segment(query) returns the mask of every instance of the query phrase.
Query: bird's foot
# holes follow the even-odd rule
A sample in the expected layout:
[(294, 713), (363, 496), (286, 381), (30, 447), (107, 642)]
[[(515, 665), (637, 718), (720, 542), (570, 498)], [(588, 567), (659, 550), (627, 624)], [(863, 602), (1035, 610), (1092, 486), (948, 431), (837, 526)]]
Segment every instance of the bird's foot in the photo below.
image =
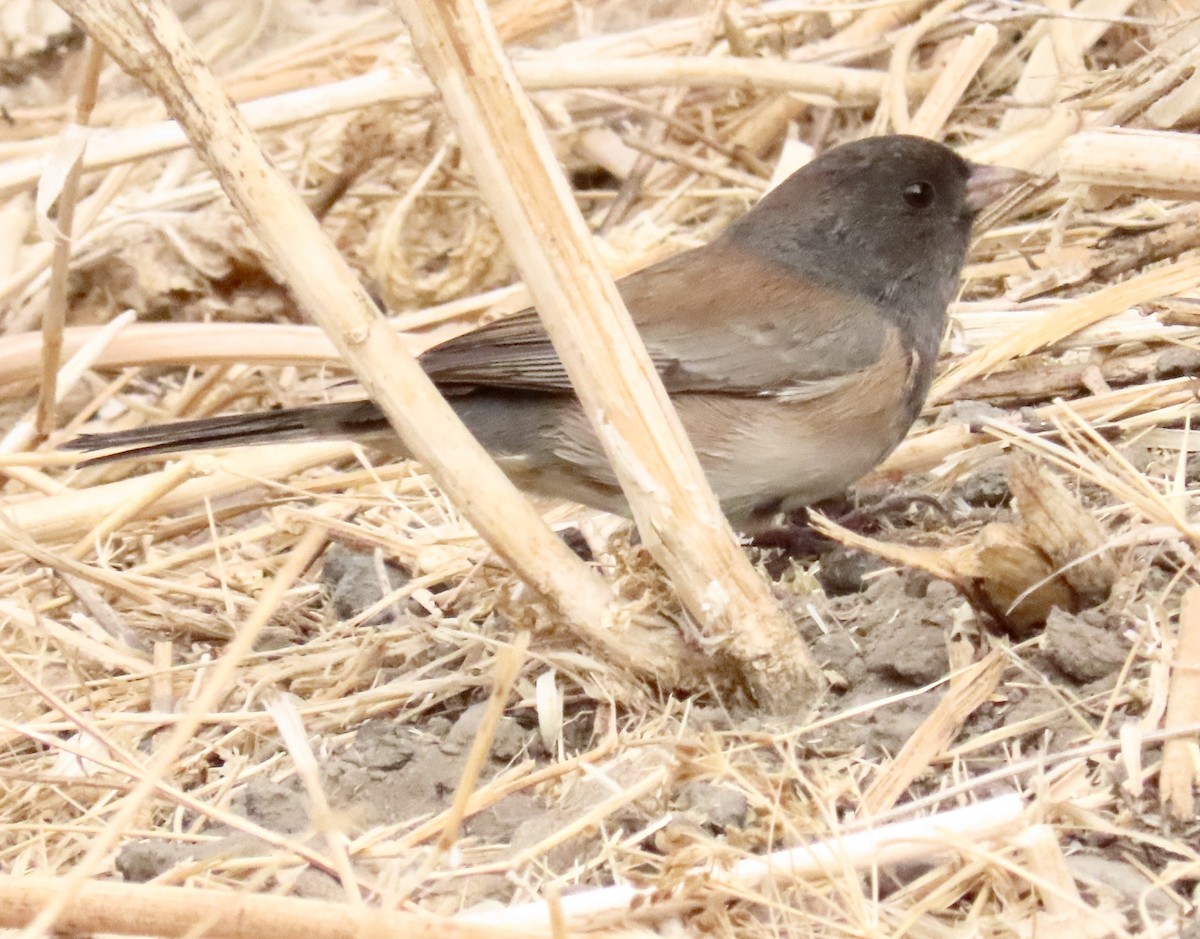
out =
[(807, 519), (807, 513), (803, 512), (789, 518), (782, 526), (760, 532), (751, 538), (750, 545), (762, 549), (779, 549), (785, 558), (816, 557), (831, 549), (835, 543), (812, 528)]
[(908, 492), (899, 492), (888, 496), (870, 505), (855, 509), (833, 519), (838, 525), (860, 534), (867, 534), (878, 530), (883, 519), (895, 514), (901, 514), (918, 505), (928, 507), (937, 513), (949, 525), (953, 520), (952, 513), (936, 498), (927, 494)]
[[(888, 496), (871, 505), (855, 509), (845, 510), (845, 503), (830, 503), (822, 506), (837, 524), (858, 534), (869, 534), (879, 530), (882, 520), (891, 515), (906, 511), (918, 504), (935, 510), (946, 522), (952, 521), (952, 514), (937, 498), (923, 494), (902, 492)], [(808, 510), (804, 509), (788, 518), (783, 526), (763, 531), (754, 536), (750, 542), (752, 546), (765, 549), (778, 549), (791, 558), (821, 556), (836, 546), (836, 542), (816, 531), (808, 522)]]

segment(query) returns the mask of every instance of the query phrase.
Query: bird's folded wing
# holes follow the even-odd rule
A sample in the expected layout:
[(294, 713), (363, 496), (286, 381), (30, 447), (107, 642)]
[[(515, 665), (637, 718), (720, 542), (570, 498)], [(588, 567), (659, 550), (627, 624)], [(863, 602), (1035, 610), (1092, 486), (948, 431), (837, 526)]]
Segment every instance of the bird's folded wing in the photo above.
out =
[[(705, 392), (755, 396), (785, 391), (796, 397), (808, 385), (818, 397), (822, 387), (874, 365), (897, 330), (869, 301), (828, 288), (770, 261), (740, 258), (742, 278), (726, 277), (731, 247), (718, 243), (674, 257), (619, 281), (620, 290), (653, 362), (669, 393)], [(527, 310), (435, 347), (422, 356), (422, 364), (433, 378), (444, 385), (473, 385), (546, 392), (571, 392), (570, 380), (536, 312)], [(754, 264), (750, 286), (745, 282), (746, 263)]]

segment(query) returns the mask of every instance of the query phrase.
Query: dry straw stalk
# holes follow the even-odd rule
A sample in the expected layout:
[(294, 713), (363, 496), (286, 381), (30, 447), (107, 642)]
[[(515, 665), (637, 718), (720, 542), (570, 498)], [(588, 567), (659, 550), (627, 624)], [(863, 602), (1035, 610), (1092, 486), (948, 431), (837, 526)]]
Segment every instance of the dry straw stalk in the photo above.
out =
[(735, 541), (618, 292), (597, 253), (530, 103), (520, 88), (482, 5), (468, 0), (398, 0), (417, 51), (438, 86), (480, 187), (622, 486), (645, 542), (670, 576), (685, 606), (715, 637), (728, 637), (728, 649), (745, 670), (757, 702), (771, 712), (798, 715), (812, 707), (825, 681), (794, 626), (783, 617), (765, 585)]
[[(528, 90), (603, 87), (722, 85), (778, 89), (819, 101), (835, 99), (866, 105), (878, 99), (886, 80), (882, 72), (816, 64), (806, 65), (758, 59), (705, 59), (666, 57), (575, 59), (563, 54), (546, 61), (535, 59), (514, 64), (520, 79)], [(392, 104), (432, 97), (436, 88), (423, 76), (389, 70), (380, 70), (321, 86), (247, 101), (243, 107), (244, 118), (256, 130), (271, 130), (378, 104)], [(85, 170), (102, 169), (180, 149), (189, 143), (181, 124), (169, 121), (135, 128), (99, 131), (79, 164)], [(42, 173), (43, 162), (41, 155), (11, 160), (0, 167), (0, 198), (35, 187)], [(53, 139), (24, 144), (23, 150), (49, 150)], [(926, 76), (915, 76), (909, 81), (915, 88), (927, 83)]]
[[(709, 864), (694, 869), (690, 875), (709, 890), (728, 891), (732, 896), (772, 878), (815, 880), (837, 877), (847, 871), (868, 871), (881, 866), (952, 854), (966, 854), (985, 849), (988, 841), (1018, 832), (1025, 809), (1019, 795), (1007, 794), (977, 803), (930, 816), (841, 834), (830, 839), (739, 861), (729, 871), (713, 870)], [(561, 899), (561, 914), (569, 925), (582, 929), (609, 922), (614, 915), (627, 913), (651, 920), (674, 916), (701, 903), (702, 896), (670, 896), (648, 888), (622, 885), (577, 893)], [(552, 920), (548, 903), (532, 903), (502, 911), (463, 915), (461, 920), (536, 931), (547, 929)]]
[(1137, 192), (1162, 199), (1195, 199), (1200, 193), (1200, 141), (1195, 134), (1148, 130), (1106, 129), (1075, 134), (1063, 146), (1058, 173), (1063, 183), (1119, 190), (1124, 193)]
[[(94, 881), (83, 885), (76, 899), (58, 920), (57, 929), (70, 934), (110, 933), (120, 935), (238, 939), (293, 939), (299, 935), (323, 939), (360, 939), (367, 936), (403, 936), (418, 939), (515, 939), (528, 934), (497, 926), (457, 922), (446, 918), (337, 903), (258, 894), (235, 894), (225, 891)], [(63, 889), (57, 878), (0, 876), (0, 926), (12, 929), (25, 927)]]
[[(1165, 726), (1168, 731), (1179, 730), (1200, 721), (1200, 587), (1191, 587), (1184, 596), (1174, 649)], [(1200, 753), (1200, 737), (1195, 734), (1182, 734), (1164, 743), (1160, 785), (1162, 800), (1169, 813), (1177, 819), (1189, 821), (1196, 819), (1197, 791), (1200, 786), (1200, 769), (1197, 764)]]
[(290, 284), (302, 306), (322, 327), (392, 422), (413, 454), (424, 462), (492, 547), (589, 641), (600, 645), (616, 660), (639, 670), (660, 660), (647, 647), (636, 651), (634, 636), (617, 637), (611, 629), (609, 591), (546, 526), (536, 512), (466, 430), (453, 411), (383, 319), (372, 299), (328, 240), (298, 194), (266, 160), (249, 127), (195, 51), (178, 22), (165, 5), (154, 0), (109, 0), (93, 3), (65, 0), (62, 4), (122, 65), (157, 90)]

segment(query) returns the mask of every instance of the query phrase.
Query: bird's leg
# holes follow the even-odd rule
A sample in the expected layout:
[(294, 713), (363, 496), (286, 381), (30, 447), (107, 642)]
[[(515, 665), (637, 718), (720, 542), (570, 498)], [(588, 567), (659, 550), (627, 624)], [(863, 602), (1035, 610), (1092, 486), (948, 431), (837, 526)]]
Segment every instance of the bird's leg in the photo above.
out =
[(571, 526), (558, 532), (560, 538), (574, 554), (587, 563), (593, 562), (595, 558), (591, 545), (578, 527)]
[(899, 492), (887, 496), (876, 503), (849, 511), (845, 514), (834, 519), (839, 525), (861, 534), (877, 529), (881, 518), (898, 511), (905, 511), (915, 505), (923, 505), (932, 509), (948, 524), (953, 522), (952, 514), (941, 501), (927, 494), (908, 492)]
[[(952, 521), (952, 514), (937, 498), (925, 494), (900, 492), (890, 495), (869, 506), (847, 510), (844, 503), (825, 503), (829, 516), (839, 525), (860, 534), (866, 534), (878, 529), (881, 518), (900, 510), (905, 510), (916, 504), (928, 506), (934, 510), (947, 522)], [(808, 509), (803, 509), (788, 517), (782, 526), (765, 530), (752, 537), (750, 544), (756, 547), (781, 550), (789, 557), (815, 557), (827, 552), (837, 543), (815, 531), (808, 522)]]
[(783, 525), (762, 531), (754, 535), (749, 542), (752, 546), (764, 549), (779, 549), (789, 558), (818, 556), (829, 550), (835, 543), (826, 537), (816, 532), (808, 522), (808, 509), (802, 509), (786, 519)]

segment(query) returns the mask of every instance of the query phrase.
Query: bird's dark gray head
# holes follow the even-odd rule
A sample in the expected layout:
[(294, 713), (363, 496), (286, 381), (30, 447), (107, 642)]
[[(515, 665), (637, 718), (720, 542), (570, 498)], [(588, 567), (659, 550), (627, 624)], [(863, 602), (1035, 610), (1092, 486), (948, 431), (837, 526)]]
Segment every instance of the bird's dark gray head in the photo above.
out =
[(999, 194), (994, 169), (971, 163), (941, 144), (919, 137), (896, 135), (865, 139), (831, 149), (800, 169), (762, 199), (754, 209), (727, 229), (726, 236), (828, 284), (863, 296), (893, 312), (901, 321), (914, 317), (928, 318), (931, 310), (942, 312), (954, 295), (969, 243), (971, 226), (978, 209)]

